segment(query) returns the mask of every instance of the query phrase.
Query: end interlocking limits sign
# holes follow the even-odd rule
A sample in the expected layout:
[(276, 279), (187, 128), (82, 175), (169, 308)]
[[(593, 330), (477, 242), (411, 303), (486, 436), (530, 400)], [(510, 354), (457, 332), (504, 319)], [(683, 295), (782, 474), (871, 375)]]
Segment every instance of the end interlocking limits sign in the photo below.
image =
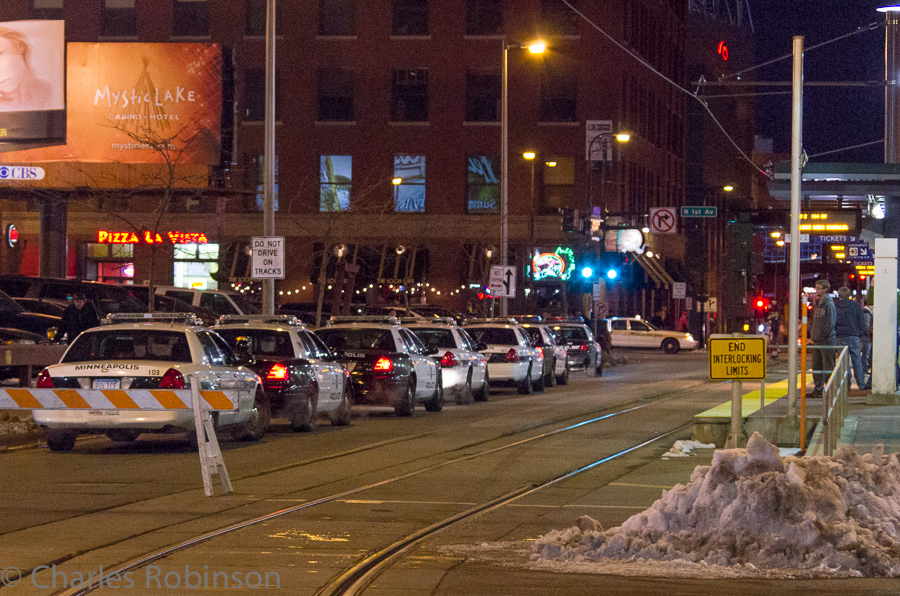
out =
[(251, 274), (252, 279), (284, 279), (284, 266), (285, 246), (284, 237), (252, 237)]
[(762, 336), (713, 335), (708, 338), (709, 368), (709, 379), (714, 380), (763, 380), (766, 376), (766, 339)]

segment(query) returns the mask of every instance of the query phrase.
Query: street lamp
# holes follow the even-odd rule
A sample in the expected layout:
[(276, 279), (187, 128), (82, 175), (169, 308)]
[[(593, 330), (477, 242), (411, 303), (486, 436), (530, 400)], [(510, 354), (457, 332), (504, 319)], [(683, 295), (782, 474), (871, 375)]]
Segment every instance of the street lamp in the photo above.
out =
[[(501, 197), (500, 212), (501, 234), (501, 248), (500, 263), (505, 267), (508, 263), (508, 53), (510, 48), (518, 49), (527, 48), (531, 54), (542, 54), (546, 48), (546, 43), (539, 40), (526, 45), (518, 44), (509, 44), (504, 36), (502, 44), (503, 48), (501, 87)], [(507, 297), (501, 297), (500, 316), (507, 316)]]
[(594, 143), (601, 139), (601, 192), (600, 207), (601, 229), (605, 229), (605, 223), (607, 214), (606, 193), (606, 155), (607, 143), (614, 137), (618, 143), (627, 143), (630, 139), (630, 134), (626, 132), (613, 133), (609, 132), (596, 134), (591, 140), (588, 147), (588, 156), (586, 173), (587, 179), (587, 209), (589, 220), (593, 217), (594, 212), (591, 187), (592, 183), (591, 169), (593, 161), (593, 155)]

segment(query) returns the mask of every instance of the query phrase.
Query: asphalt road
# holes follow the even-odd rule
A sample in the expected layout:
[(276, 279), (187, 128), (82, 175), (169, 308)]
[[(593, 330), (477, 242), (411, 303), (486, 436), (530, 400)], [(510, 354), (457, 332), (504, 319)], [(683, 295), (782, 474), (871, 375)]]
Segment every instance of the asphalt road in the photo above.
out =
[[(496, 389), (487, 403), (448, 404), (442, 413), (417, 412), (413, 418), (397, 418), (386, 412), (357, 411), (350, 427), (319, 426), (312, 434), (294, 434), (281, 422), (259, 443), (223, 442), (224, 458), (236, 490), (230, 495), (203, 496), (197, 454), (180, 438), (150, 436), (130, 445), (115, 445), (104, 437), (81, 439), (72, 453), (52, 453), (43, 448), (0, 453), (0, 570), (19, 569), (21, 574), (10, 594), (51, 594), (73, 585), (103, 565), (104, 571), (201, 535), (256, 518), (253, 522), (123, 573), (118, 585), (101, 588), (99, 594), (128, 588), (130, 593), (180, 592), (217, 574), (251, 582), (270, 580), (266, 593), (318, 594), (342, 570), (402, 538), (499, 497), (556, 479), (556, 483), (453, 525), (413, 545), (379, 574), (364, 592), (369, 595), (413, 596), (565, 594), (762, 593), (815, 590), (819, 592), (899, 590), (897, 581), (787, 582), (653, 579), (540, 572), (528, 567), (528, 543), (545, 532), (570, 526), (579, 515), (588, 514), (610, 528), (649, 506), (667, 486), (686, 481), (696, 461), (660, 462), (660, 456), (677, 438), (689, 438), (692, 415), (729, 399), (730, 387), (706, 380), (706, 352), (666, 355), (656, 351), (631, 351), (626, 365), (606, 369), (602, 379), (573, 375), (571, 384), (526, 397), (510, 389)], [(559, 478), (606, 458), (612, 459), (571, 477)], [(39, 567), (56, 563), (55, 573)]]

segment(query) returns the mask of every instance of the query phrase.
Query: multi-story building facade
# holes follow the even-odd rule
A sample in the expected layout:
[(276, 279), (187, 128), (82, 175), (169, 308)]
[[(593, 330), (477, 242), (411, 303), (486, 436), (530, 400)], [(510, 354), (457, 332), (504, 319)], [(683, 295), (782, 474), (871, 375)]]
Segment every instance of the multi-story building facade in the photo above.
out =
[[(570, 248), (576, 259), (597, 260), (602, 244), (560, 229), (560, 209), (577, 209), (583, 215), (601, 193), (617, 225), (644, 228), (651, 208), (684, 204), (686, 101), (683, 94), (636, 59), (635, 55), (674, 82), (685, 84), (686, 8), (683, 2), (638, 0), (591, 2), (548, 0), (279, 0), (276, 47), (277, 235), (286, 236), (287, 274), (275, 289), (278, 300), (313, 301), (316, 280), (333, 278), (337, 256), (359, 267), (353, 291), (392, 297), (389, 286), (427, 284), (427, 299), (462, 307), (500, 255), (501, 71), (504, 38), (511, 46), (542, 38), (549, 46), (541, 56), (513, 47), (508, 52), (509, 254), (521, 277), (511, 311), (547, 307), (558, 287), (540, 280), (523, 283), (532, 254)], [(41, 204), (49, 198), (67, 204), (65, 274), (95, 279), (140, 283), (148, 278), (153, 249), (154, 282), (221, 286), (247, 277), (245, 250), (250, 237), (262, 234), (261, 195), (264, 137), (266, 0), (9, 0), (0, 7), (0, 20), (64, 19), (67, 42), (132, 43), (186, 42), (220, 44), (223, 58), (221, 162), (210, 166), (205, 182), (169, 192), (163, 219), (157, 219), (162, 190), (146, 187), (139, 196), (110, 183), (100, 190), (87, 183), (42, 188), (2, 182), (3, 225), (16, 225), (19, 244), (4, 243), (3, 272), (36, 273), (41, 233)], [(615, 260), (633, 273), (608, 291), (612, 314), (648, 314), (646, 290), (666, 292), (632, 261)], [(631, 132), (629, 145), (617, 148), (607, 168), (588, 167), (585, 124), (595, 120), (610, 121), (612, 129)], [(101, 232), (125, 232), (136, 229), (188, 234), (156, 247), (139, 242), (105, 243)], [(683, 259), (683, 241), (679, 235), (647, 239), (665, 258)], [(662, 293), (649, 310), (670, 308)]]

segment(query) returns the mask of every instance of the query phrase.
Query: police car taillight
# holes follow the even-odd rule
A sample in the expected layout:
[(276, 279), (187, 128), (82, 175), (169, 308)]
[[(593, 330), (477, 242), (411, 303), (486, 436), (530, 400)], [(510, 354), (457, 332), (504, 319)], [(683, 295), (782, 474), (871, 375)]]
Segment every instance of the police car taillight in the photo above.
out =
[(448, 351), (442, 358), (440, 363), (442, 367), (453, 367), (458, 365), (458, 362), (452, 352)]
[(49, 370), (45, 369), (41, 371), (38, 377), (36, 385), (37, 388), (54, 388), (55, 386), (51, 376), (50, 377)]
[(505, 357), (506, 362), (519, 362), (519, 356), (518, 352), (514, 349), (510, 349), (507, 353)]
[(267, 374), (267, 380), (274, 381), (282, 381), (288, 379), (288, 368), (280, 363), (275, 363), (270, 369)]
[(184, 389), (185, 387), (184, 377), (179, 371), (170, 368), (165, 372), (160, 381), (160, 389)]
[(535, 348), (541, 356), (542, 358), (544, 355), (543, 348), (539, 346), (535, 347)]
[(580, 351), (588, 351), (590, 350), (590, 346), (586, 343), (582, 344), (579, 346)]
[(391, 372), (393, 368), (392, 362), (389, 358), (381, 357), (376, 362), (373, 368), (374, 371), (383, 372)]

